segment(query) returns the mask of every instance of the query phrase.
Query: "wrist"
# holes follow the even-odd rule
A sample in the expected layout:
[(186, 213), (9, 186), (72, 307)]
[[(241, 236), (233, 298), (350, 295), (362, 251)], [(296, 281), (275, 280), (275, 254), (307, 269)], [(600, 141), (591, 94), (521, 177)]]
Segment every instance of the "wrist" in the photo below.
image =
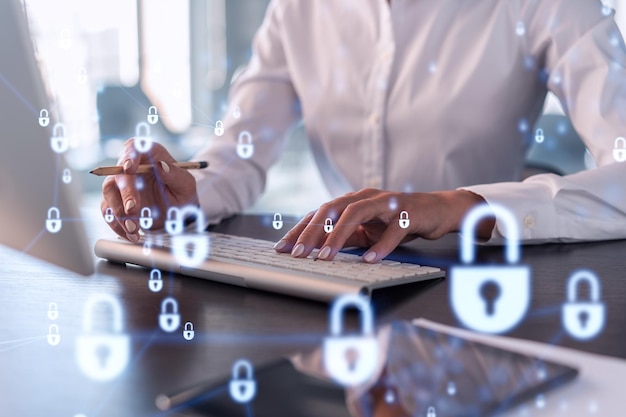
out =
[[(467, 190), (441, 191), (441, 196), (446, 202), (449, 222), (448, 227), (448, 232), (459, 232), (466, 215), (471, 210), (479, 205), (488, 203), (479, 195)], [(484, 219), (478, 224), (476, 230), (476, 237), (481, 240), (489, 240), (495, 225), (495, 216)]]

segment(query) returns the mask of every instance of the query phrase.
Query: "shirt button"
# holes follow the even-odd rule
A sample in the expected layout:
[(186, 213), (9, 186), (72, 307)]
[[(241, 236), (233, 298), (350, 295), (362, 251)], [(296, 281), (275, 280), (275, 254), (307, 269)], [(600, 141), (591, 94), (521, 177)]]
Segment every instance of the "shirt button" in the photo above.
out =
[(380, 118), (378, 114), (376, 113), (371, 113), (368, 119), (370, 124), (373, 126), (377, 125), (379, 122)]
[(534, 219), (532, 216), (528, 215), (524, 217), (524, 226), (527, 228), (533, 228), (534, 226)]

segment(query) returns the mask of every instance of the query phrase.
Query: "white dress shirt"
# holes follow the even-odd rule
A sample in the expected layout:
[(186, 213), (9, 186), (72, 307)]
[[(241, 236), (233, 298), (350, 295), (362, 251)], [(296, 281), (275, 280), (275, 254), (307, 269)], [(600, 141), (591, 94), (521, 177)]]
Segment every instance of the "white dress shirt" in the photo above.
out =
[[(618, 164), (612, 155), (616, 137), (626, 136), (626, 48), (611, 13), (597, 0), (393, 0), (389, 5), (386, 0), (273, 0), (253, 43), (253, 53), (247, 69), (232, 82), (228, 112), (224, 117), (225, 132), (195, 157), (210, 161), (210, 169), (194, 172), (203, 209), (212, 223), (249, 207), (264, 189), (266, 172), (284, 149), (287, 131), (302, 117), (316, 161), (326, 186), (334, 196), (366, 187), (409, 192), (424, 192), (465, 188), (512, 210), (522, 228), (520, 235), (525, 242), (613, 239), (626, 237), (626, 162)], [(519, 182), (535, 119), (540, 115), (547, 90), (554, 91), (597, 164), (596, 169), (562, 177), (551, 174), (540, 174)], [(243, 159), (235, 152), (240, 131), (250, 131), (254, 150), (251, 159)], [(507, 231), (498, 218), (490, 243), (499, 243)]]

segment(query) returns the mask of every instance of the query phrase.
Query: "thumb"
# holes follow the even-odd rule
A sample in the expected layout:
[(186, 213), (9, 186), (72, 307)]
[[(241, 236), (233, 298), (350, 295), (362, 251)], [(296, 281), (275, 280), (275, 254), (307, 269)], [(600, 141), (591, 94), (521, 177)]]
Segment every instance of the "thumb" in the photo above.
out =
[(161, 160), (157, 165), (157, 169), (159, 174), (159, 179), (163, 184), (167, 186), (172, 194), (183, 197), (192, 196), (196, 194), (196, 185), (195, 178), (185, 169)]

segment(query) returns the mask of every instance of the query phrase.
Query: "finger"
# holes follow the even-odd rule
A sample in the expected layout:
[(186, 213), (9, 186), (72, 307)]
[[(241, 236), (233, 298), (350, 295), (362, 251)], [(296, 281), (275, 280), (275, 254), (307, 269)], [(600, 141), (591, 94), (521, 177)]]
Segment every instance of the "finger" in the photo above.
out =
[[(105, 220), (111, 229), (118, 235), (125, 238), (126, 232), (117, 218), (113, 213), (114, 219), (110, 222)], [(101, 202), (101, 210), (103, 218), (106, 219), (107, 211), (108, 209), (112, 209), (107, 201), (104, 198)]]
[[(292, 250), (291, 255), (295, 257), (307, 257), (315, 248), (320, 246), (326, 238), (326, 236), (334, 230), (334, 224), (340, 216), (344, 209), (348, 204), (348, 199), (343, 197), (324, 204), (316, 211), (314, 215), (298, 236)], [(330, 232), (326, 231), (330, 228)]]
[(315, 211), (312, 211), (305, 216), (288, 232), (278, 241), (274, 247), (275, 250), (280, 253), (291, 252), (299, 236), (309, 223), (315, 214)]
[[(160, 160), (155, 163), (155, 174), (160, 182), (167, 186), (171, 194), (180, 197), (192, 197), (196, 195), (196, 180), (187, 170), (162, 160)], [(196, 203), (191, 201), (187, 203)]]
[(317, 211), (311, 220), (301, 232), (291, 252), (292, 256), (297, 257), (305, 257), (309, 255), (313, 249), (320, 246), (326, 238), (327, 233), (332, 233), (334, 226), (331, 228), (331, 232), (327, 232), (325, 226), (329, 223), (333, 225), (342, 214), (344, 210), (350, 203), (370, 197), (380, 192), (378, 190), (370, 189), (364, 189), (357, 192), (347, 194), (322, 205)]
[(127, 218), (132, 217), (136, 217), (139, 212), (141, 202), (140, 193), (136, 185), (136, 175), (125, 175), (123, 174), (114, 176), (116, 186), (121, 196), (121, 205)]
[(176, 161), (161, 144), (154, 142), (149, 151), (145, 153), (136, 152), (134, 137), (126, 141), (118, 159), (118, 165), (122, 165), (126, 174), (134, 174), (140, 164), (151, 164), (155, 161), (163, 160), (172, 163)]
[(103, 184), (103, 200), (101, 204), (101, 209), (103, 217), (106, 213), (107, 208), (111, 208), (115, 220), (107, 224), (120, 236), (124, 237), (133, 242), (137, 242), (139, 240), (138, 229), (135, 223), (128, 219), (122, 207), (122, 200), (113, 178), (114, 177), (108, 177)]
[(368, 263), (376, 263), (390, 254), (404, 239), (407, 235), (407, 230), (401, 228), (397, 222), (390, 222), (387, 228), (383, 233), (379, 241), (370, 247), (363, 255), (363, 260)]
[(370, 198), (351, 203), (345, 208), (332, 233), (326, 238), (317, 258), (324, 260), (332, 260), (338, 251), (343, 248), (352, 236), (360, 229), (362, 224), (372, 221), (377, 221), (382, 214), (387, 215), (389, 210), (385, 199), (377, 198)]

